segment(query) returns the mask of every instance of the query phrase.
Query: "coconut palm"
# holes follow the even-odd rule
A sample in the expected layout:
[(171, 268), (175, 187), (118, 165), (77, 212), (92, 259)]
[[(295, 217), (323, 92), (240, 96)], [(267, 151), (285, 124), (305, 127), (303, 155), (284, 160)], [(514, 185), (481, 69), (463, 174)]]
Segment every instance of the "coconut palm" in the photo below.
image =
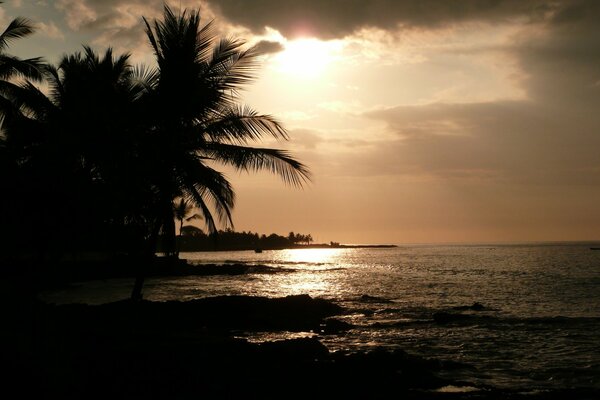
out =
[[(179, 235), (181, 238), (184, 225), (184, 221), (189, 222), (198, 219), (202, 218), (200, 214), (193, 212), (195, 211), (191, 204), (182, 198), (177, 202), (175, 202), (173, 210), (174, 216), (179, 222)], [(179, 254), (179, 241), (177, 241), (176, 246), (176, 250), (175, 255), (178, 256)]]
[(44, 72), (45, 65), (41, 57), (24, 59), (11, 55), (6, 52), (10, 43), (15, 40), (31, 35), (34, 31), (33, 24), (28, 19), (21, 17), (17, 17), (11, 21), (4, 31), (0, 35), (0, 102), (5, 102), (14, 97), (18, 86), (14, 83), (16, 79), (26, 79), (38, 82), (42, 80)]
[[(157, 65), (156, 80), (147, 96), (147, 121), (151, 121), (146, 159), (154, 161), (147, 165), (155, 190), (154, 203), (157, 207), (154, 220), (153, 237), (157, 237), (159, 232), (175, 237), (172, 203), (175, 198), (182, 197), (198, 208), (210, 234), (217, 232), (216, 214), (218, 221), (228, 226), (233, 226), (231, 214), (235, 198), (233, 187), (224, 175), (211, 166), (215, 164), (227, 165), (243, 171), (267, 170), (280, 176), (288, 185), (301, 186), (309, 177), (308, 169), (284, 150), (248, 146), (268, 136), (278, 139), (288, 139), (288, 135), (280, 123), (271, 116), (259, 114), (249, 107), (240, 105), (239, 91), (254, 80), (260, 54), (255, 48), (246, 49), (243, 41), (232, 39), (217, 39), (211, 22), (201, 27), (199, 12), (183, 12), (176, 16), (169, 7), (165, 6), (163, 20), (151, 23), (144, 18), (147, 36), (155, 54)], [(144, 280), (141, 274), (136, 280), (131, 298), (140, 298)]]
[(245, 171), (267, 170), (280, 176), (288, 184), (299, 186), (310, 177), (307, 168), (283, 150), (252, 147), (248, 145), (269, 136), (279, 139), (288, 139), (285, 129), (271, 116), (259, 114), (249, 107), (239, 105), (239, 91), (254, 79), (260, 54), (253, 48), (245, 49), (243, 41), (228, 39), (217, 40), (212, 23), (201, 26), (199, 13), (184, 11), (176, 16), (169, 7), (165, 6), (163, 20), (151, 23), (144, 19), (147, 35), (156, 57), (158, 79), (151, 97), (150, 115), (154, 118), (154, 143), (160, 150), (159, 162), (155, 164), (154, 176), (162, 198), (163, 220), (156, 223), (165, 224), (167, 219), (172, 217), (171, 206), (173, 199), (180, 196), (192, 202), (200, 211), (210, 232), (216, 232), (215, 212), (219, 222), (232, 226), (231, 210), (234, 205), (234, 191), (226, 177), (212, 167), (215, 163), (230, 166)]
[[(29, 198), (45, 200), (43, 213), (52, 216), (49, 227), (62, 226), (64, 231), (79, 233), (84, 223), (90, 226), (88, 232), (104, 231), (107, 226), (131, 226), (145, 241), (145, 255), (154, 255), (159, 233), (175, 238), (173, 200), (180, 198), (197, 208), (211, 233), (217, 232), (217, 221), (232, 227), (231, 213), (235, 197), (231, 184), (222, 173), (214, 169), (215, 165), (227, 165), (243, 171), (266, 170), (276, 174), (291, 186), (300, 186), (310, 177), (307, 168), (285, 151), (251, 146), (266, 136), (288, 139), (286, 131), (272, 116), (260, 114), (248, 107), (239, 105), (239, 90), (252, 81), (260, 54), (253, 48), (245, 49), (243, 42), (231, 39), (216, 40), (211, 23), (201, 27), (198, 12), (175, 14), (166, 6), (163, 21), (145, 22), (147, 34), (157, 60), (156, 69), (141, 68), (136, 70), (129, 64), (127, 55), (115, 57), (110, 49), (101, 57), (87, 46), (83, 52), (64, 57), (58, 67), (46, 66), (45, 72), (49, 90), (47, 95), (28, 80), (12, 87), (12, 95), (0, 101), (0, 110), (8, 144), (21, 152), (19, 165), (34, 171), (26, 183), (37, 191)], [(144, 278), (142, 270), (136, 281), (132, 296), (140, 299)], [(72, 234), (74, 240), (86, 235)]]
[(189, 222), (197, 219), (201, 219), (201, 215), (197, 213), (193, 213), (194, 211), (193, 207), (183, 198), (174, 204), (174, 216), (180, 223), (179, 229), (179, 233), (180, 237), (183, 226), (184, 221)]
[(33, 24), (27, 19), (21, 17), (17, 17), (10, 22), (8, 26), (0, 35), (0, 79), (6, 81), (16, 77), (22, 77), (31, 80), (38, 81), (42, 79), (44, 65), (42, 59), (38, 57), (23, 60), (15, 56), (10, 55), (6, 53), (8, 46), (11, 41), (25, 37), (33, 33), (34, 29)]
[(52, 236), (66, 238), (66, 246), (73, 246), (69, 241), (78, 240), (82, 245), (98, 241), (89, 237), (101, 233), (108, 237), (107, 228), (136, 224), (140, 228), (150, 206), (146, 198), (152, 195), (140, 172), (138, 144), (145, 129), (140, 117), (141, 102), (148, 79), (142, 74), (138, 74), (128, 61), (128, 55), (115, 57), (110, 48), (101, 56), (85, 46), (83, 52), (65, 56), (57, 67), (46, 66), (46, 77), (49, 89), (47, 95), (28, 80), (14, 86), (11, 97), (0, 104), (0, 111), (3, 117), (7, 143), (19, 151), (21, 169), (30, 171), (26, 184), (38, 193), (30, 198), (44, 199), (38, 206), (47, 219), (46, 224), (56, 233)]
[[(0, 237), (2, 244), (7, 246), (6, 249), (0, 249), (4, 255), (6, 250), (18, 251), (11, 243), (15, 244), (18, 228), (27, 223), (27, 218), (20, 214), (26, 214), (25, 210), (34, 208), (24, 204), (29, 200), (25, 198), (18, 199), (20, 184), (18, 176), (22, 172), (18, 169), (20, 152), (7, 140), (5, 124), (7, 116), (0, 114), (0, 179), (3, 183), (3, 191), (4, 195), (0, 201), (1, 218), (3, 222)], [(21, 17), (13, 19), (0, 35), (0, 108), (8, 105), (18, 87), (15, 83), (15, 79), (28, 79), (38, 81), (42, 78), (43, 66), (42, 58), (32, 58), (23, 60), (6, 52), (10, 43), (14, 40), (28, 36), (34, 32), (33, 26), (29, 20)], [(24, 213), (19, 212), (19, 206), (23, 209)]]

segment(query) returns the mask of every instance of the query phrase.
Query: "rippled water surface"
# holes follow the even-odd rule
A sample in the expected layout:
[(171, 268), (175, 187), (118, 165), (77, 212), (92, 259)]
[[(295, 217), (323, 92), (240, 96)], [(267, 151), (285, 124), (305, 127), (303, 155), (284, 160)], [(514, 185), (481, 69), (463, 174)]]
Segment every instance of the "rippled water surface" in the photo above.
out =
[[(479, 386), (489, 385), (528, 390), (581, 387), (600, 388), (600, 253), (583, 244), (540, 245), (433, 246), (402, 246), (394, 248), (348, 249), (312, 249), (253, 252), (217, 252), (183, 253), (182, 257), (196, 264), (236, 262), (253, 266), (248, 274), (233, 276), (187, 277), (151, 279), (146, 285), (145, 298), (152, 300), (181, 300), (218, 295), (242, 294), (277, 297), (294, 294), (305, 294), (332, 299), (347, 309), (343, 318), (357, 327), (341, 335), (325, 335), (319, 338), (332, 350), (362, 349), (375, 346), (398, 347), (426, 357), (458, 362), (460, 367), (447, 373)], [(127, 297), (133, 283), (129, 279), (84, 283), (62, 291), (43, 294), (46, 301), (54, 302), (74, 301), (98, 303)], [(433, 319), (441, 313), (461, 316), (446, 322)], [(475, 303), (483, 304), (483, 309), (467, 309)], [(280, 336), (266, 335), (252, 340), (271, 339)]]

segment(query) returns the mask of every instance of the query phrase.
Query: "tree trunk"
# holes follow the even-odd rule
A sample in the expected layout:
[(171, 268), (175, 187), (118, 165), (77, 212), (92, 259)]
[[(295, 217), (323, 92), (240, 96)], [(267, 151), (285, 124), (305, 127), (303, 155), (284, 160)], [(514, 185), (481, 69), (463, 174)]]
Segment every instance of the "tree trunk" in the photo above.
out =
[(145, 275), (142, 270), (141, 266), (139, 266), (134, 285), (131, 295), (131, 300), (136, 301), (141, 301), (143, 297), (143, 287), (145, 279)]
[(183, 219), (184, 218), (180, 219), (180, 223), (179, 236), (175, 238), (175, 242), (176, 246), (175, 252), (176, 258), (179, 258), (181, 240), (182, 238)]
[(154, 262), (159, 232), (161, 224), (160, 219), (156, 219), (154, 228), (148, 241), (148, 246), (144, 255), (139, 259), (135, 260), (138, 264), (136, 270), (136, 279), (132, 290), (130, 299), (136, 301), (141, 301), (143, 298), (143, 290), (147, 269), (150, 264)]

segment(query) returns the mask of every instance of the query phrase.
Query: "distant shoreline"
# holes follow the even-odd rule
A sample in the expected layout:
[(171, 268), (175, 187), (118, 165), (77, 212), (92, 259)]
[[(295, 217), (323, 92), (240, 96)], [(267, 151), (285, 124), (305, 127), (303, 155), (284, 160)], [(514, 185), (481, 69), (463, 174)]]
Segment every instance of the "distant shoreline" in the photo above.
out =
[(387, 244), (374, 244), (370, 245), (364, 244), (312, 244), (308, 245), (300, 245), (277, 247), (259, 247), (255, 248), (241, 247), (207, 248), (203, 248), (195, 250), (184, 250), (181, 252), (211, 252), (234, 251), (253, 251), (258, 250), (262, 251), (279, 250), (311, 249), (348, 249), (371, 248), (397, 248), (399, 245)]
[(394, 248), (399, 246), (390, 244), (374, 244), (370, 245), (366, 244), (339, 244), (335, 245), (325, 244), (316, 244), (312, 245), (304, 245), (293, 248)]

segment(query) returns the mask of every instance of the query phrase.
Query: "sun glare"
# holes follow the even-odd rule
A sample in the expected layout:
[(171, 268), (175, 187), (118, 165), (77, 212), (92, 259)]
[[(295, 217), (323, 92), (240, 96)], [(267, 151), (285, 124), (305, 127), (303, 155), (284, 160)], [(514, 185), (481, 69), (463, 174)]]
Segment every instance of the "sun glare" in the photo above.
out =
[(317, 248), (310, 249), (289, 249), (282, 252), (282, 258), (288, 262), (297, 263), (324, 264), (332, 262), (339, 257), (343, 250), (339, 249)]
[(275, 57), (275, 68), (282, 73), (299, 78), (308, 79), (313, 79), (320, 76), (326, 69), (333, 59), (332, 48), (331, 44), (314, 39), (301, 39), (288, 42), (285, 46), (285, 50)]

